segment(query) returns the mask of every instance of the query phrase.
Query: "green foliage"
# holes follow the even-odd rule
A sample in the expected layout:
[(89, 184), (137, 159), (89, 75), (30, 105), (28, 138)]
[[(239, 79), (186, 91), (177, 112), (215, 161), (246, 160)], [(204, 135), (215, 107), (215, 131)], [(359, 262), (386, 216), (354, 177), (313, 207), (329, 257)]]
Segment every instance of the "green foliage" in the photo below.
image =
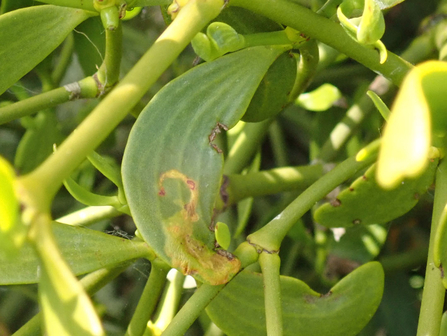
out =
[[(11, 335), (190, 335), (362, 335), (392, 334), (443, 335), (447, 323), (443, 311), (446, 285), (447, 203), (446, 117), (446, 9), (444, 1), (406, 2), (399, 0), (313, 0), (168, 0), (2, 0), (0, 14), (0, 286), (0, 334)], [(401, 57), (393, 53), (408, 45)], [(410, 31), (420, 22), (420, 32)], [(371, 70), (380, 75), (373, 80)]]
[[(326, 294), (320, 294), (314, 291), (302, 281), (293, 278), (281, 276), (281, 293), (284, 324), (284, 335), (320, 335), (329, 336), (356, 335), (363, 328), (377, 308), (382, 296), (384, 280), (384, 275), (381, 265), (375, 261), (362, 266), (343, 279)], [(209, 306), (207, 310), (212, 320), (227, 334), (266, 335), (262, 274), (247, 271), (243, 271), (228, 285)]]
[(17, 10), (4, 14), (0, 18), (0, 40), (4, 46), (9, 46), (0, 50), (0, 73), (2, 73), (0, 81), (0, 94), (2, 93), (32, 69), (51, 53), (78, 24), (88, 18), (89, 14), (84, 11), (54, 6), (37, 6)]

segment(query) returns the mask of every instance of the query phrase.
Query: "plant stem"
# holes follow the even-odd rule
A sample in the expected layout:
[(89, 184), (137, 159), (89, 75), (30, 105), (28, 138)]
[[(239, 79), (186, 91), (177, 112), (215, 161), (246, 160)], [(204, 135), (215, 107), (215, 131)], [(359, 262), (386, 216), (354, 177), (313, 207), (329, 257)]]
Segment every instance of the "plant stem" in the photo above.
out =
[(166, 264), (155, 261), (152, 262), (152, 266), (149, 278), (146, 284), (135, 311), (130, 322), (127, 330), (125, 336), (140, 336), (144, 334), (148, 322), (155, 308), (166, 282), (166, 276), (169, 270)]
[(443, 159), (438, 167), (436, 175), (436, 187), (434, 199), (434, 204), (431, 227), (429, 248), (428, 253), (425, 279), (420, 312), (417, 336), (438, 336), (442, 317), (445, 293), (445, 289), (442, 283), (441, 270), (434, 265), (433, 254), (434, 241), (442, 211), (447, 203), (447, 160)]
[(283, 336), (282, 308), (281, 301), (280, 274), (280, 259), (277, 253), (270, 254), (272, 253), (263, 252), (259, 257), (259, 261), (262, 271), (264, 282), (265, 316), (266, 314), (266, 327), (268, 336)]
[(91, 224), (95, 223), (101, 220), (112, 218), (122, 215), (123, 213), (119, 211), (115, 208), (111, 206), (91, 206), (79, 210), (64, 216), (56, 219), (57, 222), (69, 225), (78, 226), (87, 226)]
[(198, 317), (206, 307), (219, 292), (223, 289), (225, 285), (214, 286), (203, 284), (191, 297), (180, 310), (166, 329), (162, 334), (162, 336), (175, 336), (184, 335), (187, 330)]
[[(111, 281), (124, 271), (132, 262), (128, 262), (116, 268), (106, 268), (98, 270), (87, 275), (80, 280), (81, 283), (88, 294), (92, 295)], [(12, 336), (42, 336), (41, 329), (42, 322), (41, 319), (41, 313), (38, 313), (17, 331)]]
[(370, 165), (376, 158), (377, 154), (377, 150), (371, 155), (364, 160), (359, 162), (353, 157), (347, 159), (321, 178), (301, 194), (277, 216), (266, 225), (246, 238), (249, 242), (271, 252), (278, 251), (282, 241), (290, 229), (296, 222), (300, 218), (318, 201), (324, 197), (341, 183), (348, 179), (358, 171)]
[(196, 34), (211, 20), (218, 15), (223, 5), (223, 0), (194, 0), (181, 9), (177, 17), (127, 75), (123, 79), (104, 99), (70, 136), (66, 139), (56, 151), (34, 171), (18, 180), (28, 191), (30, 198), (36, 202), (35, 206), (41, 209), (49, 209), (51, 201), (63, 182), (71, 173), (110, 133), (137, 103), (157, 79), (178, 56)]
[(228, 183), (227, 190), (229, 197), (229, 204), (234, 204), (247, 197), (255, 197), (306, 188), (320, 178), (323, 174), (323, 166), (320, 164), (317, 165), (294, 167), (285, 167), (242, 175), (228, 175)]
[(116, 84), (119, 78), (120, 68), (122, 53), (122, 25), (121, 22), (115, 30), (105, 29), (106, 39), (106, 43), (105, 56), (103, 61), (96, 75), (102, 87), (101, 89), (105, 91)]
[(413, 66), (401, 58), (388, 51), (388, 58), (385, 63), (380, 64), (379, 59), (379, 55), (377, 51), (360, 44), (350, 37), (340, 25), (296, 3), (286, 0), (230, 0), (231, 5), (242, 7), (267, 17), (275, 21), (291, 27), (334, 48), (350, 57), (374, 71), (382, 75), (397, 85), (400, 85), (405, 75)]
[(270, 118), (258, 123), (245, 123), (243, 129), (237, 137), (225, 161), (224, 170), (224, 174), (231, 174), (240, 173), (244, 167), (245, 168), (252, 158), (265, 136), (271, 123), (274, 119)]
[(300, 59), (298, 65), (296, 80), (289, 96), (289, 101), (294, 102), (299, 95), (306, 89), (312, 80), (316, 73), (319, 61), (319, 52), (317, 43), (313, 38), (306, 43), (300, 47)]
[(77, 98), (92, 98), (96, 97), (98, 91), (96, 83), (92, 77), (88, 77), (77, 82), (46, 92), (40, 94), (4, 107), (0, 108), (0, 124), (4, 123), (26, 116), (44, 109), (48, 109)]

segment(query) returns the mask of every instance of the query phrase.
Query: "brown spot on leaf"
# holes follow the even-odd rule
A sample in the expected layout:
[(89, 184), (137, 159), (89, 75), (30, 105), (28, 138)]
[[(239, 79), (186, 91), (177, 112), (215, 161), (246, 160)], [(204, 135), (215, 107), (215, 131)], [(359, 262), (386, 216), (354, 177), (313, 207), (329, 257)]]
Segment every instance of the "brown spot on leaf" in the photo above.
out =
[(161, 196), (165, 196), (166, 193), (164, 188), (163, 187), (159, 190), (158, 195)]
[(192, 180), (188, 179), (186, 182), (187, 185), (189, 186), (190, 190), (195, 190), (196, 186), (195, 182)]
[(331, 206), (336, 207), (342, 206), (340, 205), (342, 204), (341, 201), (339, 199), (335, 199), (330, 202)]
[(365, 175), (363, 175), (362, 178), (363, 180), (368, 181), (368, 177)]
[(349, 186), (349, 191), (352, 192), (354, 191), (354, 188), (350, 187)]

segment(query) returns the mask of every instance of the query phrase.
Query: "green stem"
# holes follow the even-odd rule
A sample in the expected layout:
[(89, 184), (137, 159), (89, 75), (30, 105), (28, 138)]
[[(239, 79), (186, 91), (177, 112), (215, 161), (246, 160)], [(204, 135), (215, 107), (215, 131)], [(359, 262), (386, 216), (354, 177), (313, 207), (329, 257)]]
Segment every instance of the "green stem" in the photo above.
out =
[(60, 51), (58, 62), (53, 71), (51, 75), (52, 81), (58, 87), (71, 61), (74, 47), (74, 38), (71, 32), (67, 37), (63, 45), (61, 52)]
[[(100, 289), (110, 282), (125, 270), (132, 262), (128, 262), (116, 268), (106, 268), (98, 270), (87, 275), (80, 280), (81, 283), (86, 291), (89, 295), (93, 295)], [(42, 336), (41, 329), (42, 324), (41, 317), (41, 313), (38, 313), (17, 331), (12, 336)]]
[(319, 52), (317, 43), (315, 40), (311, 40), (300, 47), (300, 60), (298, 64), (297, 75), (294, 85), (289, 96), (289, 101), (294, 102), (297, 97), (306, 89), (312, 80), (316, 73), (319, 61)]
[(277, 216), (266, 225), (254, 233), (248, 236), (247, 240), (251, 243), (264, 249), (271, 252), (279, 250), (282, 241), (290, 229), (296, 222), (300, 218), (318, 201), (324, 197), (337, 186), (352, 176), (358, 171), (370, 165), (376, 158), (377, 154), (377, 150), (363, 161), (358, 161), (353, 157), (347, 159), (321, 178), (301, 194)]
[(259, 257), (259, 261), (262, 271), (264, 283), (264, 296), (265, 304), (266, 326), (268, 336), (283, 336), (282, 308), (281, 301), (280, 274), (280, 259), (278, 254), (274, 253), (263, 252)]
[(269, 138), (273, 153), (275, 163), (277, 167), (283, 167), (289, 165), (287, 147), (285, 139), (284, 134), (278, 122), (274, 121), (271, 125), (269, 129)]
[(102, 220), (116, 217), (124, 214), (115, 208), (111, 206), (91, 206), (79, 210), (64, 216), (56, 219), (57, 222), (69, 225), (78, 226), (87, 226), (95, 223)]
[(445, 293), (445, 289), (442, 283), (442, 278), (440, 269), (435, 266), (433, 256), (434, 252), (433, 250), (435, 237), (442, 212), (447, 202), (447, 160), (443, 159), (438, 167), (436, 175), (436, 186), (430, 236), (430, 240), (427, 261), (426, 272), (420, 312), (417, 336), (438, 336), (442, 317)]
[(49, 209), (51, 201), (63, 182), (71, 173), (110, 133), (138, 102), (141, 98), (158, 78), (178, 56), (200, 30), (211, 20), (218, 15), (223, 5), (223, 0), (197, 0), (188, 2), (186, 6), (181, 9), (177, 17), (133, 68), (80, 125), (60, 146), (54, 153), (35, 170), (31, 173), (22, 177), (18, 181), (30, 194), (29, 198), (35, 202), (34, 206), (40, 209)]
[(214, 286), (203, 284), (191, 297), (179, 311), (172, 321), (166, 329), (162, 334), (162, 336), (173, 336), (184, 335), (188, 329), (192, 324), (199, 316), (216, 295), (223, 289), (225, 285)]
[(293, 43), (288, 37), (285, 31), (281, 30), (282, 31), (269, 32), (243, 35), (245, 40), (245, 48), (248, 47), (264, 45), (290, 45)]
[(380, 64), (379, 55), (377, 51), (362, 45), (357, 42), (349, 36), (340, 25), (296, 3), (286, 0), (230, 0), (231, 5), (242, 7), (267, 17), (275, 21), (291, 27), (336, 49), (376, 72), (387, 78), (395, 84), (400, 85), (405, 75), (413, 66), (401, 58), (388, 51), (388, 58), (385, 63)]
[(232, 174), (241, 172), (245, 168), (252, 158), (265, 136), (271, 123), (275, 119), (267, 119), (258, 123), (245, 123), (243, 129), (237, 137), (225, 161), (224, 170), (224, 174)]
[(117, 83), (119, 79), (121, 59), (122, 55), (122, 24), (120, 23), (116, 29), (112, 30), (106, 29), (105, 31), (106, 39), (106, 43), (105, 56), (103, 61), (96, 75), (98, 80), (101, 84), (101, 89), (106, 91)]
[(185, 281), (186, 276), (181, 273), (177, 271), (175, 274), (174, 279), (170, 282), (164, 295), (161, 300), (162, 304), (159, 310), (157, 308), (157, 312), (155, 321), (153, 324), (157, 332), (165, 330), (170, 323), (177, 312), (179, 306), (183, 291), (183, 285)]
[(247, 197), (254, 197), (272, 194), (299, 189), (303, 189), (308, 187), (323, 175), (323, 166), (319, 164), (318, 165), (294, 167), (285, 167), (242, 175), (228, 175), (228, 181), (227, 192), (229, 196), (229, 204), (234, 204)]
[(51, 108), (74, 99), (81, 98), (92, 98), (96, 97), (98, 90), (95, 80), (91, 77), (87, 77), (80, 81), (40, 94), (4, 107), (0, 108), (0, 124), (1, 124), (29, 115), (37, 112), (41, 110)]
[(144, 334), (148, 322), (155, 308), (166, 282), (166, 276), (169, 270), (166, 264), (162, 264), (156, 261), (152, 261), (152, 266), (149, 278), (146, 284), (135, 311), (130, 322), (127, 330), (125, 336), (140, 336)]

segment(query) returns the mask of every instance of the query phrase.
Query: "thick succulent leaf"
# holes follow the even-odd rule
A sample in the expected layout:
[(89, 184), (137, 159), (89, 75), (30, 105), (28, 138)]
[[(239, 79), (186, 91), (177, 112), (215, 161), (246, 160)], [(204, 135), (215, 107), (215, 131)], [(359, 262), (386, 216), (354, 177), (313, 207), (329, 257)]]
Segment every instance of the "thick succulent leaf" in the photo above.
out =
[(30, 6), (33, 4), (33, 0), (3, 0), (2, 2), (1, 0), (1, 5), (0, 14), (1, 14), (21, 8)]
[(43, 315), (43, 320), (45, 328), (45, 334), (49, 336), (69, 336), (73, 335), (86, 336), (101, 336), (105, 334), (98, 316), (90, 299), (79, 282), (73, 275), (63, 260), (59, 258), (57, 254), (52, 254), (50, 258), (43, 258), (39, 284), (39, 300)]
[(281, 30), (282, 26), (275, 22), (265, 17), (243, 8), (237, 7), (233, 7), (229, 6), (224, 9), (215, 20), (219, 22), (224, 22), (232, 27), (240, 34), (250, 34), (262, 32), (268, 32)]
[(133, 1), (127, 1), (132, 4), (130, 5), (133, 7), (154, 6), (161, 5), (168, 5), (172, 3), (174, 1), (170, 0), (135, 0)]
[(253, 98), (247, 110), (242, 119), (246, 122), (258, 122), (266, 119), (275, 117), (287, 104), (289, 99), (289, 95), (294, 85), (297, 72), (297, 66), (295, 57), (290, 54), (284, 53), (274, 62), (264, 77)]
[(319, 207), (314, 214), (314, 218), (316, 222), (327, 227), (347, 227), (360, 224), (380, 224), (385, 223), (404, 214), (413, 208), (418, 201), (421, 195), (425, 193), (434, 180), (435, 171), (438, 163), (437, 159), (429, 160), (429, 167), (422, 176), (416, 179), (406, 180), (396, 188), (392, 190), (385, 190), (380, 187), (375, 179), (376, 165), (372, 166), (365, 174), (357, 179), (351, 186), (340, 193), (336, 199)]
[(105, 55), (105, 44), (104, 29), (100, 17), (93, 17), (84, 21), (76, 28), (76, 32), (74, 33), (75, 51), (85, 76), (89, 76), (95, 73), (102, 63)]
[(0, 78), (0, 95), (23, 76), (31, 70), (53, 51), (78, 24), (87, 19), (90, 14), (83, 10), (49, 5), (24, 8), (0, 15), (0, 39), (2, 46), (0, 49), (0, 72), (2, 75)]
[(244, 113), (265, 73), (276, 58), (281, 54), (282, 50), (268, 47), (255, 47), (242, 50), (196, 67), (165, 86), (152, 100), (140, 115), (130, 134), (123, 161), (123, 179), (127, 200), (139, 232), (160, 257), (169, 264), (185, 273), (194, 275), (201, 281), (212, 284), (226, 283), (238, 270), (240, 265), (237, 259), (216, 253), (214, 249), (214, 233), (208, 228), (212, 225), (214, 202), (219, 192), (222, 175), (223, 157), (213, 139), (221, 130), (233, 127)]
[(63, 139), (63, 135), (60, 129), (57, 118), (53, 111), (41, 111), (33, 118), (29, 118), (26, 123), (26, 127), (27, 129), (18, 146), (14, 162), (15, 167), (19, 170), (21, 174), (25, 174), (33, 170), (49, 156), (53, 151), (54, 145), (57, 145), (61, 143)]
[(381, 39), (385, 31), (385, 21), (382, 13), (378, 3), (374, 0), (365, 0), (365, 6), (359, 28), (357, 32), (357, 38), (360, 43), (368, 44), (372, 44)]
[[(377, 262), (370, 262), (355, 270), (338, 283), (327, 294), (322, 295), (314, 291), (303, 282), (297, 279), (281, 276), (281, 293), (284, 329), (284, 335), (317, 336), (354, 336), (362, 329), (374, 314), (381, 300), (384, 284), (384, 274), (381, 265)], [(263, 282), (263, 278), (261, 274), (244, 270), (235, 277), (218, 295), (207, 308), (207, 312), (214, 323), (228, 335), (248, 336), (266, 335)]]
[(345, 233), (337, 240), (330, 238), (328, 246), (328, 253), (338, 258), (351, 260), (362, 263), (365, 263), (374, 259), (379, 254), (387, 236), (387, 229), (382, 225), (375, 224), (371, 225), (364, 225), (352, 227), (345, 229)]
[(444, 89), (447, 84), (447, 63), (438, 61), (428, 61), (413, 68), (405, 78), (392, 108), (392, 112), (384, 132), (381, 149), (379, 155), (377, 173), (377, 180), (382, 187), (390, 189), (397, 186), (405, 177), (418, 177), (427, 166), (431, 142), (437, 138), (445, 138), (447, 126), (447, 120), (445, 112), (445, 107), (447, 103), (447, 96)]
[(13, 257), (17, 254), (25, 240), (26, 234), (26, 229), (20, 220), (19, 215), (19, 202), (15, 194), (14, 185), (15, 174), (12, 166), (4, 159), (0, 156), (0, 237), (0, 258)]
[(331, 107), (332, 107), (334, 103), (342, 97), (341, 93), (336, 86), (327, 83), (322, 85), (313, 91), (301, 94), (297, 99), (296, 102), (299, 106), (310, 111), (325, 111)]
[[(79, 275), (91, 272), (101, 268), (116, 265), (129, 260), (143, 257), (150, 253), (146, 243), (132, 241), (89, 229), (61, 224), (54, 222), (52, 226), (55, 237), (61, 251), (63, 257), (70, 266), (74, 274)], [(16, 258), (8, 258), (0, 254), (0, 284), (3, 285), (37, 283), (39, 279), (39, 261), (35, 252), (30, 244), (25, 243)]]

